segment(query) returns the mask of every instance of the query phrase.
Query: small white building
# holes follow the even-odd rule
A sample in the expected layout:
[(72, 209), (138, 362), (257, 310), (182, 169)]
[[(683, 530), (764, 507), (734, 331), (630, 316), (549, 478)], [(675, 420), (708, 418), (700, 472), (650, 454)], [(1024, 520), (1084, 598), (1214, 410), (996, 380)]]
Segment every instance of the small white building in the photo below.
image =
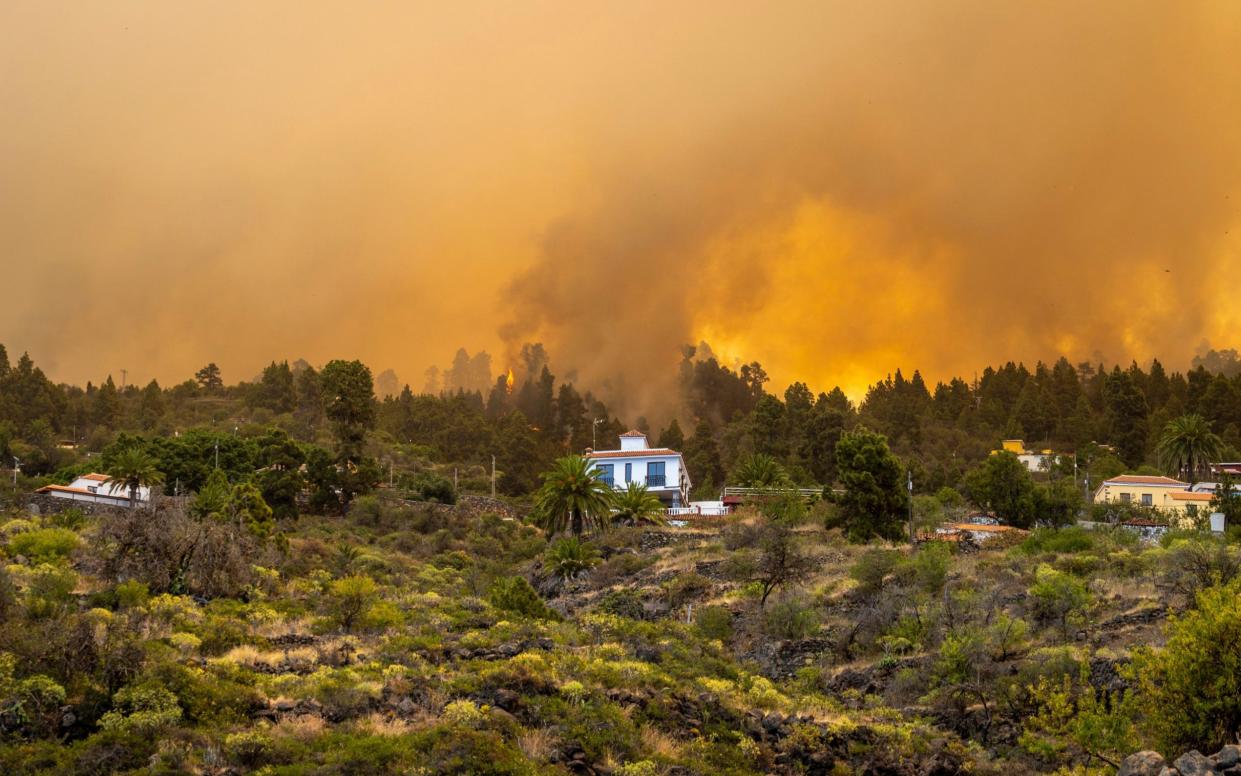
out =
[[(107, 474), (91, 473), (80, 476), (67, 486), (50, 485), (39, 488), (36, 492), (59, 498), (113, 506), (126, 507), (130, 505), (129, 489), (112, 481)], [(150, 488), (141, 485), (137, 492), (137, 503), (141, 505), (150, 502)]]
[(620, 450), (587, 450), (584, 456), (590, 463), (592, 468), (601, 472), (603, 480), (616, 489), (625, 490), (631, 482), (644, 485), (669, 508), (681, 508), (689, 503), (690, 479), (680, 452), (665, 448), (652, 448), (648, 446), (646, 435), (638, 431), (630, 431), (620, 436)]

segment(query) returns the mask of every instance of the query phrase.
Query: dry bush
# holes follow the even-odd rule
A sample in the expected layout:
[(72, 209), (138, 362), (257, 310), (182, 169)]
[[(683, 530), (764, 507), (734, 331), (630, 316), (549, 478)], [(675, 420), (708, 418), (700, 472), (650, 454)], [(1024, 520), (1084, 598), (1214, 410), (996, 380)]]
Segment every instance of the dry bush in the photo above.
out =
[(152, 508), (131, 510), (99, 524), (97, 539), (99, 550), (88, 570), (103, 578), (118, 582), (132, 579), (145, 583), (152, 593), (190, 593), (210, 597), (239, 596), (253, 579), (252, 565), (258, 558), (260, 548), (249, 533), (210, 519), (196, 520), (178, 505), (163, 502)]

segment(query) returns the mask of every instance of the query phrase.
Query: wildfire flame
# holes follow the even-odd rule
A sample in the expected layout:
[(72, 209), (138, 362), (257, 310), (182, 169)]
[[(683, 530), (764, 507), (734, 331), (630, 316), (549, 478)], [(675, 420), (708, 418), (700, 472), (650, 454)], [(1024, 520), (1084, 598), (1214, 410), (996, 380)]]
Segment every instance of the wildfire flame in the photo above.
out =
[(511, 367), (507, 370), (506, 377), (506, 388), (509, 393), (511, 393), (513, 389), (515, 380), (515, 376), (513, 371)]

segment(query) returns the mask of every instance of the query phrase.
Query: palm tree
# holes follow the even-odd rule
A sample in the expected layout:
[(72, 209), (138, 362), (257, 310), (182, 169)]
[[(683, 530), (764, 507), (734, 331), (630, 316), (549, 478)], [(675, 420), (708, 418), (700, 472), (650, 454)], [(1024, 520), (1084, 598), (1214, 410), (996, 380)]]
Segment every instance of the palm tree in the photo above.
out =
[(155, 459), (137, 447), (133, 446), (122, 449), (116, 454), (109, 469), (109, 490), (114, 493), (119, 490), (128, 490), (131, 510), (136, 506), (139, 487), (156, 485), (163, 481), (163, 475), (158, 469)]
[(658, 497), (650, 493), (646, 485), (630, 481), (626, 490), (618, 492), (614, 499), (614, 506), (617, 511), (614, 516), (618, 521), (625, 521), (635, 523), (661, 523), (664, 507)]
[(535, 508), (538, 521), (549, 537), (566, 529), (576, 536), (580, 536), (586, 528), (601, 529), (607, 527), (613, 500), (613, 490), (602, 478), (602, 473), (581, 456), (569, 455), (556, 461), (551, 470), (542, 475), (543, 483), (535, 496)]
[(1193, 483), (1199, 473), (1209, 473), (1210, 462), (1219, 458), (1223, 449), (1222, 440), (1211, 430), (1209, 421), (1197, 414), (1189, 414), (1170, 420), (1164, 428), (1156, 448), (1161, 464), (1169, 471), (1179, 476), (1184, 475)]
[(790, 486), (790, 479), (786, 471), (772, 456), (760, 453), (755, 453), (742, 460), (733, 472), (733, 479), (742, 487), (770, 489), (784, 488)]

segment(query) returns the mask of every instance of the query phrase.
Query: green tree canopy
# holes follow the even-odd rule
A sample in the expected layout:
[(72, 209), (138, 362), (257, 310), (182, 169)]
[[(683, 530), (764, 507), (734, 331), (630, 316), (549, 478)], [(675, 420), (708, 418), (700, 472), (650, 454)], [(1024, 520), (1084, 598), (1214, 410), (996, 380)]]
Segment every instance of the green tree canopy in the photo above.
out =
[(968, 494), (975, 503), (995, 513), (998, 518), (1011, 525), (1026, 528), (1033, 524), (1035, 518), (1034, 483), (1024, 464), (1012, 452), (1000, 452), (990, 456), (967, 474), (965, 481), (965, 487)]
[(900, 461), (890, 450), (886, 438), (862, 426), (842, 435), (836, 446), (838, 478), (844, 492), (832, 496), (839, 509), (838, 521), (852, 541), (865, 541), (876, 536), (894, 540), (902, 539), (909, 505), (905, 484), (904, 469)]

